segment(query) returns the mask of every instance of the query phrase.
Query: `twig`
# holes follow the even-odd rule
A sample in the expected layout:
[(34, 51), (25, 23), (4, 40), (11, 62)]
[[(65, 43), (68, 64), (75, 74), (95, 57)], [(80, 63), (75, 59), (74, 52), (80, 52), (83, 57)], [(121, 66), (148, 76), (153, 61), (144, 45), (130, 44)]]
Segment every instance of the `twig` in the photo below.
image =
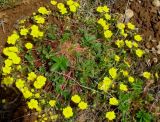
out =
[(4, 20), (0, 20), (0, 24), (4, 33), (5, 33), (5, 29), (4, 25), (5, 21)]

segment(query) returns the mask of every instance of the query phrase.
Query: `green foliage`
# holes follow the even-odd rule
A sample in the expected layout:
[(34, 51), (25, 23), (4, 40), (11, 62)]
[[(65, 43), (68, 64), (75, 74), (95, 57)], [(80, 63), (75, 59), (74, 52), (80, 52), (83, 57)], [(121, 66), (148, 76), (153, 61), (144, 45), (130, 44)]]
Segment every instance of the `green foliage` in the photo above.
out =
[(58, 71), (60, 71), (58, 70), (62, 71), (66, 70), (69, 64), (69, 63), (66, 57), (65, 56), (61, 56), (59, 57), (53, 57), (52, 60), (51, 65), (50, 63), (51, 67), (50, 70), (51, 72)]
[(144, 110), (143, 109), (139, 111), (138, 111), (136, 115), (137, 119), (138, 122), (151, 122), (153, 119), (152, 115)]

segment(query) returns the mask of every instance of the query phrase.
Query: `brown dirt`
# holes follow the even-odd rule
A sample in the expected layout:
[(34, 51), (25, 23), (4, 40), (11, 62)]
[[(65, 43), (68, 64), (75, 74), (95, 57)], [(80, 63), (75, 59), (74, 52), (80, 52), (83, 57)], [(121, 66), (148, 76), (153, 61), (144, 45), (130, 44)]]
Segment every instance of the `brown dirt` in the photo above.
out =
[(48, 0), (23, 0), (22, 3), (19, 4), (12, 8), (7, 9), (3, 10), (0, 10), (0, 22), (2, 19), (2, 21), (4, 20), (5, 21), (4, 26), (5, 33), (3, 30), (1, 25), (0, 28), (0, 54), (2, 50), (2, 48), (4, 45), (6, 41), (8, 35), (10, 35), (15, 28), (15, 24), (17, 23), (17, 20), (19, 20), (27, 16), (29, 16), (34, 12), (38, 9), (36, 8), (38, 8), (43, 5), (44, 6), (48, 4), (46, 3), (50, 1)]
[[(152, 0), (130, 0), (129, 4), (127, 8), (132, 10), (134, 13), (134, 15), (132, 19), (131, 20), (139, 29), (141, 35), (142, 33), (142, 35), (144, 39), (144, 45), (147, 49), (152, 50), (153, 50), (152, 52), (156, 55), (157, 55), (156, 51), (158, 51), (157, 47), (160, 42), (160, 8), (156, 7), (152, 5)], [(125, 13), (126, 5), (127, 7), (127, 1), (129, 0), (118, 0), (112, 7), (112, 12), (115, 13), (115, 12), (120, 13)]]

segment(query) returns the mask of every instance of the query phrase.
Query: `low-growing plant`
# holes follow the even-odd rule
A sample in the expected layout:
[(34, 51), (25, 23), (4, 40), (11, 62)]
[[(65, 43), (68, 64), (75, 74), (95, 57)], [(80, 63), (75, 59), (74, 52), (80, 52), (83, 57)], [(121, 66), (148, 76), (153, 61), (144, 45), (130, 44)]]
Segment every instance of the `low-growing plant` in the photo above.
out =
[[(3, 77), (1, 82), (2, 86), (15, 87), (23, 94), (23, 97), (29, 109), (38, 113), (37, 121), (75, 121), (77, 113), (87, 110), (85, 109), (94, 110), (98, 113), (97, 121), (112, 120), (125, 122), (134, 120), (147, 122), (152, 121), (153, 116), (149, 111), (148, 105), (153, 101), (147, 101), (147, 99), (152, 96), (146, 95), (147, 90), (144, 91), (145, 83), (159, 78), (159, 72), (152, 70), (148, 70), (145, 66), (145, 61), (147, 54), (141, 45), (143, 38), (137, 31), (135, 25), (130, 22), (125, 23), (118, 20), (118, 16), (115, 14), (109, 14), (110, 10), (108, 6), (98, 6), (94, 11), (95, 17), (90, 17), (87, 21), (80, 17), (80, 13), (77, 13), (78, 9), (81, 9), (80, 4), (77, 2), (69, 0), (62, 2), (51, 0), (52, 8), (41, 7), (30, 17), (24, 20), (20, 20), (19, 25), (19, 29), (14, 31), (7, 39), (7, 46), (3, 50), (3, 54), (6, 59), (2, 68), (2, 73)], [(53, 20), (50, 22), (47, 20)]]

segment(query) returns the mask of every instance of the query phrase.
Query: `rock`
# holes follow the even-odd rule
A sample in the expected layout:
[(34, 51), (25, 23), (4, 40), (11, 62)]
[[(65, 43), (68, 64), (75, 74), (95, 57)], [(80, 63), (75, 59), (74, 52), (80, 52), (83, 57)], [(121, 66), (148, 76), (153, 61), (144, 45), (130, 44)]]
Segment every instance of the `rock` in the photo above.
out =
[(153, 0), (152, 4), (156, 7), (160, 7), (160, 0)]
[(127, 22), (134, 16), (134, 12), (130, 9), (127, 9), (125, 12), (125, 22)]

